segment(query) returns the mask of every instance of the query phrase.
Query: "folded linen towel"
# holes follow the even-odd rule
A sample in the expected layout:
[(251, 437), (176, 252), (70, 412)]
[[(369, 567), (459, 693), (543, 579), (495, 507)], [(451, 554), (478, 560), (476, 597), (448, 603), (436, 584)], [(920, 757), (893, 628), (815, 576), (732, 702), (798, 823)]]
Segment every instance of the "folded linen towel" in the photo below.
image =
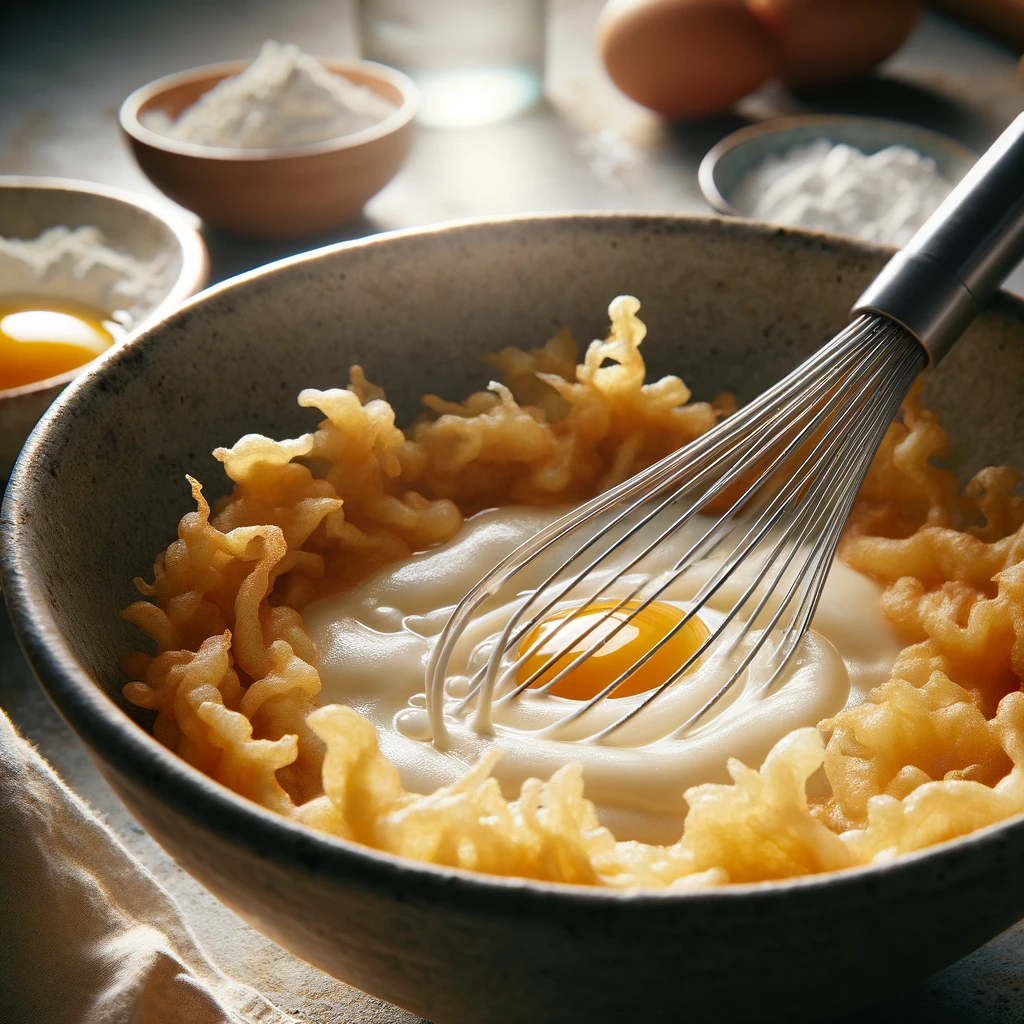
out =
[(295, 1019), (272, 1005), (254, 989), (231, 980), (211, 962), (192, 935), (172, 898), (19, 734), (0, 709), (0, 1021), (37, 1024), (293, 1024)]

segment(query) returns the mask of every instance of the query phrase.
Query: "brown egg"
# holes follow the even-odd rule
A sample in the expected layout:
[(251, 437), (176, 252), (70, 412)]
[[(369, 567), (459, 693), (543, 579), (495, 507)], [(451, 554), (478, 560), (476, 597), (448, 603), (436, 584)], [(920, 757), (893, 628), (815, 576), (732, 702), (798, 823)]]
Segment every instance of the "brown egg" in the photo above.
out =
[(750, 8), (770, 30), (777, 45), (777, 75), (786, 84), (797, 87), (810, 87), (837, 83), (859, 77), (896, 51), (910, 34), (921, 8), (921, 0), (748, 0)]
[(769, 32), (741, 0), (617, 0), (607, 5), (599, 18), (597, 33), (600, 52), (611, 79), (631, 99), (672, 119), (693, 119), (720, 112), (763, 83), (773, 73), (773, 51)]

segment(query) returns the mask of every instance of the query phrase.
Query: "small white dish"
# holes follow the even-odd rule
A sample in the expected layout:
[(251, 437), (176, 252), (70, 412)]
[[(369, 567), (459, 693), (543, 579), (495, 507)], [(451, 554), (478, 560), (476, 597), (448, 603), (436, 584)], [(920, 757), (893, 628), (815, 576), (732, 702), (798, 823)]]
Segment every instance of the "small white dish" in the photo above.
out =
[(975, 161), (976, 154), (939, 132), (890, 119), (834, 115), (802, 115), (774, 119), (750, 125), (728, 135), (711, 149), (703, 159), (698, 172), (700, 188), (706, 200), (717, 212), (731, 216), (750, 216), (751, 210), (738, 208), (733, 202), (738, 185), (751, 170), (767, 158), (822, 139), (850, 145), (869, 155), (893, 145), (904, 145), (933, 160), (942, 175), (954, 183), (960, 180)]

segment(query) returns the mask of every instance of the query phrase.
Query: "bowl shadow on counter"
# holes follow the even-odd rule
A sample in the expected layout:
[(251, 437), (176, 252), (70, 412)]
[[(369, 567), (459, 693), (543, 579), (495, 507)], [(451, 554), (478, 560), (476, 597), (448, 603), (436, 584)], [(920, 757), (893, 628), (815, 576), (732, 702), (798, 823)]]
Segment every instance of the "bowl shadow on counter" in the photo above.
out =
[(755, 123), (756, 119), (733, 112), (713, 116), (690, 122), (680, 122), (666, 125), (667, 137), (672, 148), (689, 163), (696, 167), (708, 151), (724, 138), (736, 131)]
[(987, 147), (1003, 125), (994, 120), (989, 124), (979, 108), (955, 101), (935, 90), (902, 80), (874, 73), (850, 83), (812, 91), (804, 90), (793, 93), (790, 99), (791, 109), (779, 113), (806, 113), (881, 117), (916, 125), (943, 133), (968, 148), (979, 151)]
[(200, 233), (206, 245), (210, 262), (210, 283), (214, 284), (271, 262), (340, 242), (353, 241), (389, 230), (389, 226), (367, 216), (365, 212), (341, 226), (327, 231), (294, 238), (268, 239), (252, 239), (239, 236), (207, 224), (203, 225)]

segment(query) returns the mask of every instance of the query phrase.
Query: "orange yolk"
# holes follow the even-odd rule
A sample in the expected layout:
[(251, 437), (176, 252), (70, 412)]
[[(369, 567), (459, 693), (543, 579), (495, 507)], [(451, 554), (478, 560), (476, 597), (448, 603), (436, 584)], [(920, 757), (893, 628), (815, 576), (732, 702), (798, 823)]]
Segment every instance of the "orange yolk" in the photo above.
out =
[[(529, 688), (541, 687), (569, 665), (583, 651), (601, 643), (590, 657), (574, 669), (548, 692), (557, 696), (579, 700), (591, 699), (646, 654), (685, 617), (686, 611), (668, 603), (652, 602), (612, 636), (612, 630), (640, 605), (635, 601), (614, 612), (617, 601), (596, 602), (584, 611), (569, 609), (554, 613), (540, 622), (520, 643), (519, 654), (523, 654), (540, 639), (541, 645), (517, 670), (517, 683), (522, 684), (565, 647), (571, 648), (555, 661)], [(623, 681), (609, 696), (617, 698), (631, 696), (656, 688), (667, 680), (698, 648), (709, 635), (708, 627), (695, 615), (647, 661)], [(554, 628), (564, 622), (557, 634)], [(609, 612), (607, 619), (594, 627)]]
[(77, 368), (94, 359), (113, 344), (117, 336), (124, 333), (121, 326), (107, 319), (107, 313), (71, 304), (54, 304), (47, 300), (37, 300), (0, 301), (0, 390), (18, 387), (55, 376)]

